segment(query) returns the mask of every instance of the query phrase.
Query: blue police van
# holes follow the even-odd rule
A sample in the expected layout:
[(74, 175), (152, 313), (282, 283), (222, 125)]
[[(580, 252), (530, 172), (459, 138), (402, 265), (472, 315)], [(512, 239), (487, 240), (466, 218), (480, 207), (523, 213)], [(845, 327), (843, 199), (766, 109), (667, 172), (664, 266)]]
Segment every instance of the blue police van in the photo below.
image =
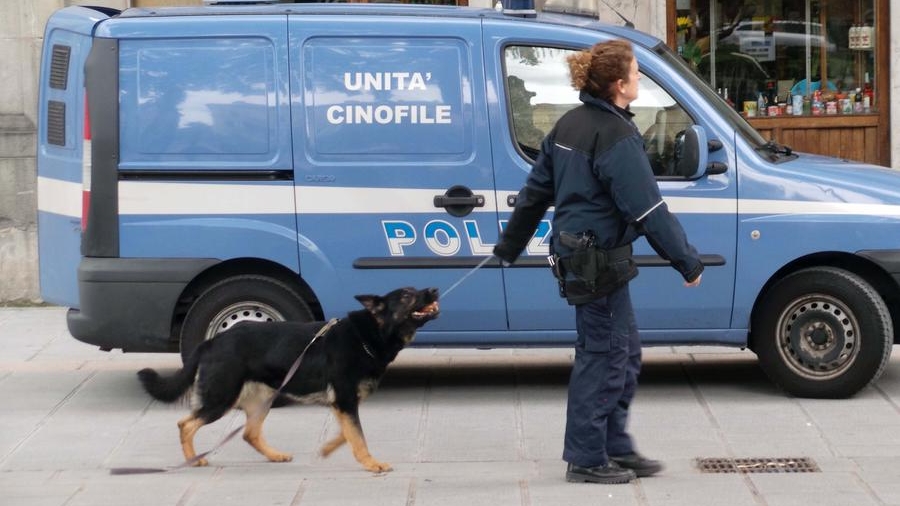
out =
[[(239, 321), (325, 319), (356, 309), (355, 293), (381, 293), (406, 285), (446, 288), (488, 256), (508, 218), (543, 137), (562, 114), (580, 103), (569, 81), (566, 56), (604, 39), (623, 38), (633, 42), (641, 70), (640, 98), (631, 105), (664, 198), (703, 257), (706, 268), (700, 288), (685, 289), (678, 274), (641, 239), (634, 247), (640, 273), (631, 286), (643, 340), (648, 345), (713, 344), (752, 348), (766, 373), (790, 394), (813, 397), (849, 397), (878, 378), (888, 362), (900, 317), (900, 175), (890, 169), (796, 152), (762, 137), (658, 39), (628, 28), (605, 25), (589, 17), (543, 11), (532, 17), (472, 8), (360, 4), (276, 4), (116, 10), (70, 6), (54, 13), (47, 24), (41, 63), (38, 164), (40, 282), (43, 299), (68, 308), (68, 328), (75, 338), (107, 350), (185, 353)], [(547, 216), (519, 261), (508, 267), (493, 259), (442, 300), (443, 317), (421, 329), (417, 346), (571, 346), (575, 337), (573, 310), (561, 297), (546, 262), (551, 219)]]

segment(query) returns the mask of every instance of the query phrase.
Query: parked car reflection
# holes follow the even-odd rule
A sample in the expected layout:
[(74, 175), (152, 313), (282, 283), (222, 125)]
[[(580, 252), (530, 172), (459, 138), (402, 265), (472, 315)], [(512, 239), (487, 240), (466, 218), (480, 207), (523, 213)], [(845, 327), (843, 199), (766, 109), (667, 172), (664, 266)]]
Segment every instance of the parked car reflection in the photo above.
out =
[(719, 40), (719, 45), (730, 44), (740, 46), (740, 52), (753, 55), (770, 47), (805, 47), (808, 43), (811, 48), (826, 48), (828, 52), (836, 51), (836, 44), (827, 38), (823, 31), (820, 23), (807, 23), (803, 21), (783, 20), (766, 21), (760, 20), (747, 20), (739, 22), (731, 33)]

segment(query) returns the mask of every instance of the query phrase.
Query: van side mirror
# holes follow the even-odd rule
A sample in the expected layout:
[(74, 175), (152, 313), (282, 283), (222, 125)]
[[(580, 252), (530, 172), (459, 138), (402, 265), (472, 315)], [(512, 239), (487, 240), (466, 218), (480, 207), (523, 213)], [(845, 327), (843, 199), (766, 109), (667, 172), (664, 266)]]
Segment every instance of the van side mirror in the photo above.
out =
[(709, 145), (705, 129), (697, 124), (692, 126), (676, 134), (674, 151), (675, 171), (677, 175), (690, 179), (698, 179), (707, 173)]

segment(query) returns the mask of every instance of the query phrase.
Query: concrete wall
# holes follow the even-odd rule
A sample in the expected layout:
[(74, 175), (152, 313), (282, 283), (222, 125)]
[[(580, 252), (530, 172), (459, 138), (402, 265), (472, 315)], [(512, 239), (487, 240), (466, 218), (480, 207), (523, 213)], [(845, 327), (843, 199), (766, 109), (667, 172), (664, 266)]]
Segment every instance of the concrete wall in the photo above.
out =
[(82, 1), (60, 0), (4, 0), (0, 5), (0, 61), (5, 62), (0, 68), (0, 303), (40, 301), (37, 268), (36, 193), (36, 168), (35, 164), (36, 140), (37, 89), (40, 55), (44, 26), (51, 13), (60, 8), (70, 5), (87, 4), (123, 8), (127, 6), (127, 0), (98, 0)]

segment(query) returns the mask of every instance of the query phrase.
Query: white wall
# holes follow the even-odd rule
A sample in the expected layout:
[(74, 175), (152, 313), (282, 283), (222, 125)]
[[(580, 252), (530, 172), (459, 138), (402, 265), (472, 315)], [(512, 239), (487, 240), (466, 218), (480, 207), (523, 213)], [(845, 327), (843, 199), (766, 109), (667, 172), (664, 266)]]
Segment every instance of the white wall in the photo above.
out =
[(665, 40), (666, 28), (666, 0), (598, 0), (601, 11), (600, 20), (614, 24), (623, 25), (624, 21), (615, 13), (617, 12), (634, 24), (636, 29), (646, 32)]

